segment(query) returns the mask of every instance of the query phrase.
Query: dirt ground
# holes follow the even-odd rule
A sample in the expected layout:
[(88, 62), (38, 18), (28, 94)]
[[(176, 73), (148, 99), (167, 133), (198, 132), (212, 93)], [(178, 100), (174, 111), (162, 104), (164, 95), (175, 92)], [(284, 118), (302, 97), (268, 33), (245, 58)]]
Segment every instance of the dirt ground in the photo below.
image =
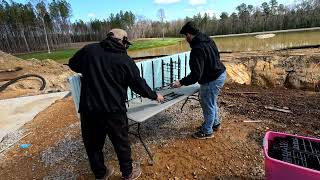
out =
[[(180, 109), (182, 102), (152, 118), (142, 125), (142, 134), (155, 159), (155, 164), (151, 166), (148, 163), (148, 157), (142, 145), (134, 136), (130, 136), (132, 146), (133, 158), (141, 162), (143, 173), (140, 179), (256, 179), (264, 179), (265, 174), (262, 147), (262, 143), (265, 132), (271, 130), (320, 138), (320, 96), (319, 92), (304, 91), (281, 88), (266, 88), (227, 83), (219, 99), (220, 109), (220, 114), (223, 120), (222, 129), (215, 133), (215, 138), (208, 140), (195, 140), (190, 136), (202, 122), (202, 114), (199, 102), (195, 101), (189, 102), (181, 114)], [(58, 101), (35, 117), (34, 120), (24, 126), (21, 131), (28, 135), (8, 149), (0, 154), (0, 179), (94, 179), (90, 169), (81, 138), (80, 125), (71, 97)], [(29, 61), (24, 61), (7, 54), (0, 52), (0, 68), (9, 68), (20, 67), (24, 69), (23, 73), (33, 73), (42, 75), (48, 80), (48, 86), (44, 92), (68, 90), (66, 78), (73, 73), (65, 66), (50, 60), (42, 61), (33, 60)], [(38, 91), (39, 82), (35, 79), (22, 81), (11, 86), (6, 90), (0, 93), (0, 100), (19, 96), (32, 95), (43, 93)], [(104, 150), (106, 163), (116, 169), (113, 179), (120, 179), (119, 165), (110, 142), (107, 138)], [(297, 55), (304, 55), (307, 51), (303, 49), (274, 52), (259, 52), (261, 54), (276, 54), (280, 56)], [(250, 53), (233, 53), (231, 54), (222, 54), (222, 59), (227, 60), (236, 57), (246, 56)], [(289, 109), (293, 113), (286, 113), (267, 110), (264, 106), (270, 106)], [(26, 143), (32, 145), (26, 149), (20, 148), (20, 145)], [(319, 49), (308, 49), (309, 53), (319, 53)], [(255, 92), (248, 94), (238, 92)], [(256, 55), (258, 52), (250, 52)]]
[[(141, 144), (135, 137), (131, 136), (133, 158), (141, 162), (143, 171), (141, 179), (264, 179), (265, 174), (262, 147), (263, 138), (266, 131), (272, 130), (320, 138), (320, 94), (315, 92), (275, 88), (268, 89), (235, 84), (226, 84), (219, 100), (221, 115), (223, 119), (222, 129), (215, 133), (215, 138), (207, 140), (197, 140), (190, 137), (202, 120), (201, 109), (197, 101), (190, 102), (185, 108), (183, 113), (179, 113), (180, 103), (151, 119), (142, 125), (142, 133), (156, 160), (153, 166), (148, 165), (148, 158)], [(79, 121), (76, 115), (71, 97), (58, 101), (37, 116), (34, 120), (23, 127), (27, 132), (31, 133), (0, 156), (0, 179), (94, 179), (82, 144)], [(120, 179), (119, 167), (112, 147), (105, 145), (106, 163), (110, 166), (114, 167), (116, 171), (112, 179)], [(286, 113), (267, 110), (263, 106), (272, 106), (282, 108), (287, 106), (293, 113)], [(24, 143), (32, 144), (28, 149), (23, 149), (18, 146)], [(258, 94), (241, 94), (233, 92), (255, 92)], [(106, 144), (111, 143), (107, 139)], [(166, 124), (168, 122), (176, 125)]]
[[(23, 70), (13, 73), (12, 77), (16, 77), (27, 74), (34, 74), (42, 76), (46, 81), (46, 86), (43, 91), (39, 91), (40, 86), (41, 88), (41, 83), (38, 78), (29, 78), (21, 80), (11, 85), (6, 89), (0, 93), (0, 100), (3, 99), (12, 98), (20, 96), (35, 95), (43, 93), (65, 91), (70, 89), (67, 82), (67, 77), (74, 74), (67, 66), (63, 65), (52, 60), (46, 60), (40, 61), (35, 59), (31, 60), (23, 60), (9, 54), (0, 51), (0, 70), (13, 69), (19, 67)], [(0, 73), (0, 82), (0, 86), (8, 81), (1, 81), (4, 76), (9, 76), (11, 73)]]

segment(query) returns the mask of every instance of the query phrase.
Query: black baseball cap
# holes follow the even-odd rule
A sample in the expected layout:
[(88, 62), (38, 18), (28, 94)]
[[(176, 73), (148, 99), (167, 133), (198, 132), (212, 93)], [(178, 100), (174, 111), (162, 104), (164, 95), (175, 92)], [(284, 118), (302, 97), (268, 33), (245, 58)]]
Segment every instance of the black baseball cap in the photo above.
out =
[(180, 31), (180, 35), (181, 34), (187, 35), (185, 34), (189, 33), (193, 35), (197, 34), (199, 31), (199, 30), (196, 26), (194, 22), (190, 21), (188, 22), (184, 25)]

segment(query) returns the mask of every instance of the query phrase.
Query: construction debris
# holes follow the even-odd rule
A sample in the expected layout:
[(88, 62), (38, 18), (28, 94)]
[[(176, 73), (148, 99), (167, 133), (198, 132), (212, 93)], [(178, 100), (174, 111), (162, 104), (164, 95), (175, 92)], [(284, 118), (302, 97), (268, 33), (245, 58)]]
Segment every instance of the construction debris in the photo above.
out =
[(258, 92), (223, 92), (226, 94), (258, 94)]
[(263, 121), (259, 120), (245, 120), (242, 122), (249, 123), (259, 123)]
[(265, 108), (266, 109), (274, 111), (277, 111), (285, 113), (292, 113), (292, 111), (290, 110), (278, 108), (269, 106), (264, 106)]
[(18, 142), (26, 137), (32, 133), (30, 132), (28, 133), (15, 141), (15, 142), (9, 145), (5, 148), (0, 151), (0, 154), (8, 149), (12, 146), (16, 144)]

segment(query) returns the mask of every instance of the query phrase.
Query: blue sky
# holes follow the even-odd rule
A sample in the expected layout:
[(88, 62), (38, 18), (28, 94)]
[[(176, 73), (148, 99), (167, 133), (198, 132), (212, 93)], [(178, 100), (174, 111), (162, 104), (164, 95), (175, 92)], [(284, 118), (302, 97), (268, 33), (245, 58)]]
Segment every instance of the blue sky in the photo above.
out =
[[(229, 14), (235, 11), (236, 6), (240, 5), (242, 3), (251, 4), (255, 6), (260, 6), (264, 0), (255, 0), (67, 0), (71, 5), (73, 11), (71, 21), (73, 22), (78, 19), (81, 19), (85, 21), (89, 21), (91, 19), (103, 19), (108, 17), (112, 13), (116, 13), (121, 10), (126, 11), (131, 11), (137, 15), (143, 16), (148, 19), (157, 19), (157, 13), (158, 9), (163, 8), (165, 11), (166, 16), (166, 20), (171, 20), (175, 19), (184, 18), (187, 16), (191, 17), (196, 14), (206, 12), (210, 14), (210, 15), (215, 14), (216, 18), (220, 16), (221, 12), (228, 12)], [(278, 2), (287, 5), (291, 4), (296, 0), (278, 0)], [(27, 2), (27, 0), (16, 0), (19, 2)], [(265, 1), (269, 2), (269, 0)]]

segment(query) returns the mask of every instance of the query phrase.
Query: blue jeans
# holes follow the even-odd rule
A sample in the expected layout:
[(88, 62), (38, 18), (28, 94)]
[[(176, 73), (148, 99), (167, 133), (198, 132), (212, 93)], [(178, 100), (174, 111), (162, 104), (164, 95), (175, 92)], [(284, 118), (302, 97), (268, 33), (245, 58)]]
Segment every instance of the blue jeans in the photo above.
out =
[(226, 72), (224, 72), (215, 80), (208, 83), (202, 84), (200, 86), (200, 101), (203, 112), (204, 119), (204, 123), (202, 125), (201, 129), (203, 133), (209, 134), (213, 133), (213, 131), (212, 126), (220, 124), (219, 116), (218, 112), (219, 108), (217, 104), (217, 99), (220, 92), (225, 82), (226, 78)]

